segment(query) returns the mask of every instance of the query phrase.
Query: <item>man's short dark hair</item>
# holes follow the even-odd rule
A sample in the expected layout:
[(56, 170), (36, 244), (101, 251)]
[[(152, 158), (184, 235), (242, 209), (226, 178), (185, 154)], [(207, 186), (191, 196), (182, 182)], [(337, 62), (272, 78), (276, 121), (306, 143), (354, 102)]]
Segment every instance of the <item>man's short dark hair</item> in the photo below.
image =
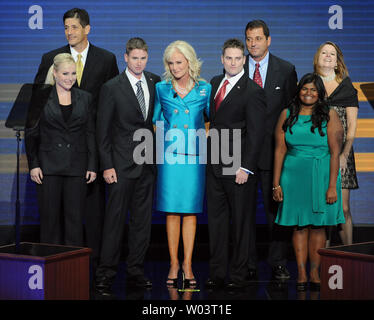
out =
[(265, 36), (267, 40), (270, 34), (269, 29), (266, 23), (262, 20), (253, 20), (247, 23), (245, 30), (245, 36), (248, 29), (250, 30), (258, 28), (262, 28)]
[(236, 48), (240, 49), (243, 53), (244, 56), (244, 54), (245, 48), (243, 42), (240, 40), (236, 38), (233, 38), (226, 40), (223, 46), (222, 51), (222, 55), (224, 55), (227, 48)]
[(134, 38), (129, 39), (127, 43), (126, 44), (126, 53), (128, 56), (130, 52), (135, 49), (146, 50), (144, 51), (148, 52), (148, 47), (146, 43), (143, 39), (138, 37), (134, 37)]
[(89, 16), (86, 10), (84, 9), (76, 8), (72, 8), (74, 9), (71, 9), (64, 13), (63, 20), (64, 24), (67, 18), (77, 18), (83, 28), (90, 24), (89, 17)]

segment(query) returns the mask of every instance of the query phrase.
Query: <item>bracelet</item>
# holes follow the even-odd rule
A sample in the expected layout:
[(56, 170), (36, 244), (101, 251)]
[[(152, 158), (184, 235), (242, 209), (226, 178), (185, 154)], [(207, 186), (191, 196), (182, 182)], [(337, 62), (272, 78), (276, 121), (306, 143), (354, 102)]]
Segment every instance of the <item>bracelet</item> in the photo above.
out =
[(281, 187), (280, 185), (277, 186), (272, 188), (273, 191)]

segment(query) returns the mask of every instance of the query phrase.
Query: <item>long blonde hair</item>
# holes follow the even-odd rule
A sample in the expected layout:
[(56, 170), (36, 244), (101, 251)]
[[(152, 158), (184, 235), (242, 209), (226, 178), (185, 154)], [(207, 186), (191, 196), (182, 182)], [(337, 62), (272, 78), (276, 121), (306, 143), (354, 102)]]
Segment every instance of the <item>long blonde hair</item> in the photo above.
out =
[(164, 75), (163, 73), (164, 78), (167, 82), (172, 81), (174, 78), (170, 70), (168, 63), (172, 55), (176, 50), (183, 54), (187, 60), (189, 64), (189, 74), (192, 80), (196, 83), (200, 80), (204, 80), (200, 76), (202, 62), (197, 57), (196, 53), (194, 49), (190, 44), (182, 40), (178, 40), (173, 42), (168, 45), (164, 52), (163, 60), (165, 71)]
[(344, 62), (344, 59), (343, 54), (341, 50), (338, 45), (333, 42), (329, 41), (326, 41), (320, 45), (315, 54), (313, 60), (314, 72), (318, 74), (319, 75), (321, 75), (318, 65), (318, 60), (323, 47), (326, 45), (330, 45), (334, 47), (336, 51), (337, 55), (337, 66), (335, 70), (336, 78), (337, 83), (341, 83), (344, 78), (348, 76), (349, 76), (348, 70)]
[(53, 60), (53, 63), (49, 69), (45, 80), (45, 84), (55, 85), (55, 80), (53, 74), (53, 70), (57, 71), (59, 67), (62, 63), (70, 62), (75, 64), (74, 58), (73, 58), (71, 54), (67, 53), (60, 53), (55, 56)]

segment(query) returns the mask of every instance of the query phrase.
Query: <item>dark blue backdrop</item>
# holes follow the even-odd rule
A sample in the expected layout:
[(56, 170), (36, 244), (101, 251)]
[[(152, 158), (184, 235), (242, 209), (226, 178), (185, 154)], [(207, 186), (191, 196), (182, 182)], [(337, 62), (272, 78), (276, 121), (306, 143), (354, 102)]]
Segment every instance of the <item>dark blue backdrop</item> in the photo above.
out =
[[(221, 46), (226, 39), (233, 37), (244, 39), (244, 27), (250, 19), (264, 19), (270, 27), (272, 39), (271, 49), (273, 53), (294, 63), (299, 76), (311, 70), (311, 61), (318, 45), (327, 40), (335, 41), (342, 47), (353, 81), (371, 81), (371, 76), (374, 72), (374, 1), (297, 1), (203, 0), (169, 0), (151, 1), (147, 0), (127, 1), (120, 0), (104, 1), (49, 1), (43, 0), (35, 1), (1, 1), (0, 40), (1, 45), (0, 62), (0, 83), (21, 83), (31, 81), (35, 75), (42, 53), (65, 44), (62, 17), (64, 12), (73, 7), (83, 7), (89, 12), (91, 19), (91, 33), (89, 38), (92, 43), (114, 52), (119, 62), (120, 70), (124, 67), (123, 54), (126, 41), (133, 36), (143, 37), (149, 43), (150, 53), (149, 70), (159, 74), (163, 72), (162, 61), (163, 50), (172, 41), (178, 39), (186, 40), (192, 44), (203, 61), (203, 76), (208, 80), (221, 69), (219, 57)], [(35, 22), (33, 5), (37, 5), (42, 11), (42, 26), (39, 19)], [(334, 17), (342, 18), (342, 29), (330, 29), (329, 21), (336, 25), (339, 20)], [(340, 7), (342, 11), (341, 15), (336, 11)], [(38, 26), (44, 29), (30, 29)], [(328, 13), (331, 6), (332, 13)]]
[[(140, 36), (147, 41), (150, 51), (150, 58), (147, 69), (158, 74), (163, 74), (162, 56), (163, 51), (170, 42), (179, 39), (189, 41), (195, 48), (198, 55), (203, 61), (202, 76), (207, 80), (222, 70), (220, 59), (221, 46), (226, 39), (236, 37), (244, 40), (244, 29), (247, 22), (253, 19), (264, 19), (269, 26), (272, 38), (271, 52), (295, 64), (299, 78), (305, 73), (312, 71), (312, 59), (317, 48), (323, 41), (330, 40), (338, 43), (344, 53), (352, 81), (357, 82), (370, 82), (374, 73), (374, 1), (304, 1), (196, 0), (167, 0), (151, 1), (147, 0), (127, 1), (120, 0), (104, 1), (45, 1), (0, 0), (0, 47), (0, 124), (2, 128), (13, 101), (5, 97), (8, 84), (22, 84), (33, 80), (43, 53), (66, 44), (62, 18), (64, 12), (73, 7), (83, 7), (89, 12), (91, 20), (91, 32), (88, 39), (94, 44), (116, 53), (120, 71), (124, 68), (123, 54), (126, 41), (132, 36)], [(0, 137), (0, 224), (13, 224), (15, 189), (14, 169), (7, 169), (6, 164), (15, 152), (15, 140), (11, 134), (2, 129)], [(374, 205), (371, 195), (373, 179), (373, 173), (360, 173), (359, 179), (361, 189), (353, 194), (352, 207), (355, 223), (374, 223), (374, 216), (368, 209)], [(29, 182), (26, 171), (22, 172), (21, 179), (21, 203), (23, 224), (31, 224), (38, 223), (38, 218), (34, 188)], [(360, 114), (367, 118), (374, 118), (374, 114), (368, 103), (360, 103)], [(364, 143), (357, 139), (358, 149), (362, 144), (363, 152), (373, 152), (372, 139), (366, 139)], [(264, 222), (261, 207), (259, 207), (258, 222)], [(161, 221), (155, 215), (155, 222)]]

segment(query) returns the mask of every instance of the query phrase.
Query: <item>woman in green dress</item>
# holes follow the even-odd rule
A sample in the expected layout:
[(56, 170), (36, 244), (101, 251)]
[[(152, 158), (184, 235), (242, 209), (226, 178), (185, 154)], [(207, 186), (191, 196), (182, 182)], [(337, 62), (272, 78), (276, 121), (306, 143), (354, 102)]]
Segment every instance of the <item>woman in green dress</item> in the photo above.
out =
[(319, 249), (324, 247), (326, 239), (325, 227), (345, 222), (342, 208), (341, 185), (341, 179), (339, 169), (339, 157), (343, 134), (343, 129), (337, 113), (329, 108), (325, 100), (325, 89), (321, 78), (316, 74), (309, 73), (303, 76), (299, 83), (296, 95), (289, 107), (282, 112), (278, 121), (275, 133), (276, 142), (274, 163), (273, 194), (274, 200), (280, 202), (276, 220), (277, 224), (284, 226), (293, 226), (294, 230), (292, 238), (298, 269), (297, 289), (301, 291), (306, 290), (308, 279), (306, 269), (307, 258), (309, 254), (310, 266), (309, 279), (311, 289), (318, 289), (320, 285), (319, 269), (320, 263)]

